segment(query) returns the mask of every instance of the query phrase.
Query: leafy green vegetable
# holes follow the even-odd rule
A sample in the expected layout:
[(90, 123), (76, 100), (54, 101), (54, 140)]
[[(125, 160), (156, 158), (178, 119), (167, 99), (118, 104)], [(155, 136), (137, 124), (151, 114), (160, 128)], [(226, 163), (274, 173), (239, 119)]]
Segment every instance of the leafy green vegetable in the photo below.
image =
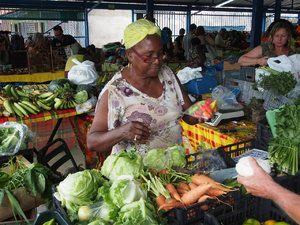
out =
[(101, 219), (99, 219), (90, 223), (87, 224), (89, 225), (109, 225), (111, 224)]
[[(268, 90), (275, 95), (282, 95), (286, 96), (288, 93), (294, 89), (297, 83), (293, 73), (289, 72), (278, 72), (270, 71), (271, 73), (270, 75), (262, 74), (258, 75), (261, 79), (260, 81), (256, 82), (254, 86), (259, 86), (266, 90)], [(284, 81), (285, 82), (280, 82), (280, 81)]]
[(111, 222), (110, 223), (114, 222), (118, 216), (119, 208), (114, 205), (106, 203), (107, 202), (104, 202), (101, 209), (100, 214), (100, 218), (107, 222)]
[(26, 144), (25, 141), (27, 133), (23, 134), (23, 131), (22, 134), (26, 136), (24, 137), (22, 137), (20, 133), (19, 129), (22, 129), (22, 125), (21, 124), (17, 124), (19, 125), (15, 127), (8, 126), (4, 126), (0, 127), (0, 156), (8, 155), (12, 155), (16, 153), (17, 151), (22, 150), (26, 148)]
[(102, 174), (106, 177), (112, 182), (114, 182), (119, 176), (124, 175), (132, 175), (135, 177), (133, 178), (138, 178), (143, 169), (142, 156), (141, 158), (140, 154), (133, 150), (126, 153), (123, 149), (119, 154), (112, 154), (105, 160), (103, 165), (101, 169)]
[(149, 203), (148, 203), (145, 199), (141, 198), (139, 200), (125, 205), (121, 208), (117, 222), (113, 224), (116, 225), (133, 224), (138, 225), (154, 225), (163, 224), (159, 219), (155, 209), (153, 205)]
[(88, 97), (88, 92), (85, 90), (78, 92), (74, 95), (75, 102), (79, 104), (83, 103), (88, 100), (89, 96)]
[(146, 154), (144, 158), (143, 159), (143, 163), (146, 168), (152, 170), (150, 169), (154, 169), (158, 172), (168, 167), (169, 163), (171, 163), (170, 157), (164, 152), (166, 152), (165, 149), (153, 149), (146, 153)]
[(73, 221), (78, 220), (78, 211), (81, 206), (86, 205), (90, 205), (97, 199), (98, 193), (98, 188), (106, 182), (106, 186), (108, 182), (103, 178), (100, 171), (94, 169), (92, 170), (86, 170), (78, 172), (73, 174), (69, 174), (57, 187), (57, 192), (54, 193), (54, 196), (62, 203), (62, 207), (66, 208), (72, 222)]
[(300, 104), (295, 105), (285, 105), (279, 109), (281, 110), (275, 114), (276, 123), (276, 136), (269, 144), (269, 149), (268, 147), (269, 155), (269, 159), (270, 163), (280, 171), (293, 175), (295, 175), (298, 171), (298, 162), (300, 147)]
[(116, 180), (114, 182), (110, 188), (108, 194), (109, 195), (105, 194), (104, 199), (108, 204), (113, 204), (120, 208), (121, 207), (126, 204), (135, 201), (139, 200), (142, 197), (146, 198), (147, 196), (147, 190), (141, 186), (140, 187), (140, 183), (136, 181), (132, 175), (122, 175)]
[(181, 145), (177, 144), (172, 144), (174, 145), (169, 146), (166, 151), (169, 152), (170, 152), (172, 161), (172, 167), (177, 168), (184, 168), (186, 164), (186, 157), (185, 159), (186, 152), (185, 148)]

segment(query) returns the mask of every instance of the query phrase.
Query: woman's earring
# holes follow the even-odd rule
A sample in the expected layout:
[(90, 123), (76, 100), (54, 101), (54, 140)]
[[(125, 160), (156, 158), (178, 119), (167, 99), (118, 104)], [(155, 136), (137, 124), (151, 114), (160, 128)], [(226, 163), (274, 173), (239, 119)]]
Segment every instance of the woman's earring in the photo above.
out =
[(128, 69), (131, 69), (132, 65), (132, 63), (130, 61), (128, 64)]

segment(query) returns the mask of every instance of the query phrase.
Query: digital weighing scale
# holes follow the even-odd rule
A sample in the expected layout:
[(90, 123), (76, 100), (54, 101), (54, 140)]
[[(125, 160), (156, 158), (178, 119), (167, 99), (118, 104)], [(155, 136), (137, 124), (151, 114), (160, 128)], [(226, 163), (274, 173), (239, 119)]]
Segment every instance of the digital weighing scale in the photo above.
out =
[(211, 121), (204, 122), (212, 126), (216, 126), (222, 121), (220, 120), (231, 119), (241, 117), (245, 116), (244, 115), (244, 111), (243, 110), (239, 110), (237, 111), (233, 111), (221, 112), (219, 111), (215, 113), (215, 115), (214, 119), (211, 119)]

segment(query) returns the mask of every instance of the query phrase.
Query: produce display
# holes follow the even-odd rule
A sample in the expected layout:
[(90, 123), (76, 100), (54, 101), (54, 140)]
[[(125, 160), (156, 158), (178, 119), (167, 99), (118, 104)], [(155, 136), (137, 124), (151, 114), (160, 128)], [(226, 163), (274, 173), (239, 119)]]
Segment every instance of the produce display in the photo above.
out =
[(268, 220), (264, 222), (260, 222), (257, 220), (253, 218), (248, 218), (250, 219), (245, 220), (242, 225), (289, 225), (291, 224), (282, 221), (278, 222), (277, 222), (274, 220)]
[(79, 104), (81, 104), (94, 97), (98, 95), (100, 90), (96, 86), (80, 85), (77, 86), (73, 84), (67, 79), (61, 78), (51, 81), (47, 91), (43, 91), (35, 90), (30, 93), (24, 92), (21, 86), (15, 86), (11, 84), (7, 84), (4, 88), (0, 88), (0, 116), (11, 117), (15, 116), (24, 117), (28, 117), (33, 114), (35, 115), (44, 111), (75, 108)]
[[(195, 204), (203, 204), (200, 210), (205, 210), (212, 207), (216, 204), (222, 204), (218, 201), (218, 197), (227, 193), (239, 190), (221, 184), (215, 181), (205, 174), (190, 174), (177, 172), (170, 155), (163, 163), (165, 166), (155, 169), (157, 165), (151, 166), (155, 161), (149, 161), (145, 163), (140, 155), (134, 150), (127, 152), (123, 151), (118, 154), (113, 154), (108, 157), (100, 170), (86, 170), (71, 174), (58, 184), (54, 196), (60, 201), (68, 216), (73, 224), (99, 224), (116, 224), (166, 224), (168, 223), (165, 213), (176, 207), (186, 208)], [(182, 146), (174, 145), (169, 148), (178, 150), (176, 157), (179, 162), (184, 161), (179, 157), (186, 158), (182, 151)], [(169, 154), (163, 149), (162, 153), (163, 157)], [(208, 199), (212, 199), (214, 203), (206, 203)], [(156, 153), (158, 149), (154, 149), (150, 151)], [(154, 155), (148, 154), (155, 159)]]

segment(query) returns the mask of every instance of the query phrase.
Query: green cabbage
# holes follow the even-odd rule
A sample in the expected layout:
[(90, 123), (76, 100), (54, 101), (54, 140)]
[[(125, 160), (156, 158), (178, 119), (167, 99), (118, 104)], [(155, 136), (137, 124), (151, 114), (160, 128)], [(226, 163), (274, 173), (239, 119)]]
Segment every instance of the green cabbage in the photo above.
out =
[(107, 222), (114, 222), (117, 217), (119, 210), (119, 208), (117, 206), (109, 204), (105, 202), (104, 202), (101, 209), (99, 217), (102, 219)]
[(89, 96), (88, 97), (88, 92), (85, 90), (81, 90), (83, 91), (78, 92), (74, 95), (74, 99), (77, 104), (79, 104), (83, 103), (88, 100)]
[(111, 224), (101, 219), (88, 223), (88, 225), (109, 225)]
[(146, 154), (144, 158), (143, 159), (143, 163), (146, 168), (152, 170), (150, 169), (154, 169), (158, 172), (159, 172), (164, 169), (167, 168), (170, 162), (169, 160), (169, 156), (165, 154), (165, 149), (153, 149), (146, 153)]
[(122, 175), (116, 180), (114, 182), (111, 187), (110, 187), (108, 196), (104, 196), (105, 203), (106, 202), (110, 204), (113, 204), (120, 208), (124, 205), (138, 200), (142, 197), (146, 198), (147, 196), (147, 190), (140, 187), (140, 183), (136, 181), (132, 175)]
[(119, 154), (112, 154), (105, 160), (101, 169), (102, 174), (106, 177), (112, 182), (114, 182), (119, 176), (124, 175), (132, 175), (135, 177), (133, 178), (138, 178), (143, 169), (142, 157), (138, 153), (133, 150), (129, 152), (125, 152), (123, 149)]
[(61, 201), (62, 207), (65, 207), (67, 209), (67, 213), (72, 221), (78, 220), (78, 210), (80, 206), (87, 205), (91, 205), (95, 201), (98, 196), (98, 188), (102, 186), (102, 185), (109, 186), (108, 182), (102, 176), (100, 171), (94, 169), (92, 170), (86, 170), (78, 172), (73, 174), (69, 174), (57, 187), (57, 192), (54, 193), (54, 197)]
[(119, 213), (117, 222), (113, 224), (115, 225), (154, 225), (163, 224), (159, 219), (155, 209), (154, 206), (142, 198), (138, 199), (140, 200), (125, 205), (122, 207)]
[(167, 153), (168, 151), (171, 155), (171, 157), (173, 164), (172, 162), (172, 167), (177, 168), (184, 168), (186, 165), (186, 152), (185, 148), (181, 145), (177, 144), (173, 144), (167, 148)]

